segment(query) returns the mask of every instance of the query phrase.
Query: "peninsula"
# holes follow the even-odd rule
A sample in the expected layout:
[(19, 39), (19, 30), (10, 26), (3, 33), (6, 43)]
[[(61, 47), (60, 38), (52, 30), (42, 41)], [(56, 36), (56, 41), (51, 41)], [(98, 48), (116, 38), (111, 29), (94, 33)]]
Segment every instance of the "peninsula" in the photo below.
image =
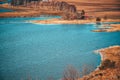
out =
[(89, 74), (90, 75), (84, 76), (85, 77), (78, 79), (81, 80), (120, 80), (120, 46), (112, 46), (110, 47), (98, 50), (94, 51), (100, 54), (101, 56), (101, 60), (102, 60), (101, 64), (98, 69)]

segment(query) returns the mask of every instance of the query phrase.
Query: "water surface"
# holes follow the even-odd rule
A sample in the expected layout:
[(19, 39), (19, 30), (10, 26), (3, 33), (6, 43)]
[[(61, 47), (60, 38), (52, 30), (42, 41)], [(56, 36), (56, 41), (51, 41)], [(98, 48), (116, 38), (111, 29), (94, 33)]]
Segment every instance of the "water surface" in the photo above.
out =
[(28, 20), (47, 19), (49, 19), (49, 17), (39, 17), (37, 18), (0, 18), (0, 69), (0, 80), (23, 80), (28, 77), (30, 76), (35, 80), (35, 78), (38, 78), (42, 80), (46, 80), (49, 77), (53, 76), (56, 80), (62, 77), (62, 74), (64, 70), (68, 65), (72, 65), (76, 67), (79, 71), (81, 70), (83, 65), (91, 65), (95, 68), (92, 69), (95, 69), (100, 63), (100, 55), (92, 53), (94, 52), (92, 51), (102, 48), (114, 45), (120, 45), (120, 36), (119, 38), (120, 32), (113, 32), (109, 33), (105, 32), (99, 33), (91, 32), (91, 30), (95, 29), (98, 27), (94, 24), (79, 24), (81, 25), (76, 24), (72, 25), (66, 24), (50, 24), (52, 25), (38, 24), (27, 23), (24, 21)]

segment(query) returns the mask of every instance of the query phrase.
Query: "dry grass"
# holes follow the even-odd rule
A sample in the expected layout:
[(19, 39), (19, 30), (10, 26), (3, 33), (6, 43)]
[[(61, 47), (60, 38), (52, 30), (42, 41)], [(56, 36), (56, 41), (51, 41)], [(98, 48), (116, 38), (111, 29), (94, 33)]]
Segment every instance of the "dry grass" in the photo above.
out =
[[(120, 6), (120, 1), (118, 0), (57, 0), (60, 1), (65, 1), (71, 4), (72, 4), (76, 5), (78, 12), (82, 10), (85, 10), (86, 11), (86, 15), (90, 16), (99, 17), (97, 16), (102, 17), (107, 16), (108, 18), (117, 19), (115, 18), (120, 19), (120, 8), (119, 4)], [(43, 12), (42, 13), (52, 14), (55, 15), (49, 10), (44, 10), (40, 9), (39, 11)], [(28, 13), (28, 10), (35, 11), (33, 9), (32, 10), (27, 8), (23, 8), (20, 10), (27, 10), (27, 14), (31, 15), (29, 14), (31, 14), (30, 11)], [(57, 15), (61, 15), (61, 13), (57, 12), (53, 12)], [(13, 14), (9, 14), (8, 12), (8, 14), (13, 16)], [(1, 14), (0, 17), (2, 15), (3, 17), (4, 14)], [(19, 13), (23, 15), (25, 14)], [(37, 12), (33, 12), (35, 13)], [(17, 14), (19, 14), (18, 12)]]
[(115, 68), (108, 68), (104, 70), (99, 70), (99, 69), (86, 76), (83, 76), (85, 77), (78, 79), (81, 80), (120, 80), (120, 70), (119, 72), (120, 68), (120, 46), (115, 46), (111, 47), (99, 50), (100, 54), (101, 53), (103, 61), (107, 59), (111, 60), (109, 61), (114, 61), (115, 63)]
[(0, 5), (0, 8), (4, 8), (14, 10), (14, 12), (10, 12), (0, 13), (0, 17), (33, 17), (43, 15), (47, 14), (45, 15), (62, 15), (62, 12), (60, 11), (54, 11), (43, 9), (39, 9), (24, 7), (21, 6), (17, 7), (12, 7), (6, 4), (2, 5)]
[(120, 1), (118, 0), (58, 0), (61, 1), (65, 1), (71, 4), (73, 4), (77, 6), (77, 10), (79, 11), (83, 9), (87, 12), (87, 15), (96, 16), (94, 17), (100, 16), (101, 17), (108, 16), (108, 18), (116, 18), (120, 19), (120, 14), (119, 16), (120, 12), (120, 8), (119, 4), (120, 6)]

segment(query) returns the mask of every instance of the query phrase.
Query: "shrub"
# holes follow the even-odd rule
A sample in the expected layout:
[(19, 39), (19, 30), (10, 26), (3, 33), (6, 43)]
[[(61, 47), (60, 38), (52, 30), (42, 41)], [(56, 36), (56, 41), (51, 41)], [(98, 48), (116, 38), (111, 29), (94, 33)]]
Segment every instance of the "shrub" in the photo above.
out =
[(77, 80), (79, 77), (79, 73), (74, 67), (70, 66), (68, 66), (66, 70), (64, 72), (63, 79), (61, 80)]
[(97, 16), (96, 21), (100, 21), (99, 22), (102, 20), (100, 19), (102, 18), (98, 17)]
[(109, 68), (114, 68), (115, 66), (115, 62), (113, 61), (109, 61), (111, 60), (107, 59), (102, 62), (100, 67), (98, 68), (101, 70), (103, 70)]

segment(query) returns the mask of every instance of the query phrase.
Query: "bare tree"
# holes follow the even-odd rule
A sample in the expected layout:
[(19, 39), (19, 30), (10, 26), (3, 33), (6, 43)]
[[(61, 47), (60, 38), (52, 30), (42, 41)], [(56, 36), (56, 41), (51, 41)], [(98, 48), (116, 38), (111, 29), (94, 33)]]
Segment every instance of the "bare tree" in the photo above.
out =
[(68, 66), (64, 72), (63, 79), (64, 80), (77, 80), (79, 78), (79, 74), (78, 70), (77, 70), (72, 66)]

